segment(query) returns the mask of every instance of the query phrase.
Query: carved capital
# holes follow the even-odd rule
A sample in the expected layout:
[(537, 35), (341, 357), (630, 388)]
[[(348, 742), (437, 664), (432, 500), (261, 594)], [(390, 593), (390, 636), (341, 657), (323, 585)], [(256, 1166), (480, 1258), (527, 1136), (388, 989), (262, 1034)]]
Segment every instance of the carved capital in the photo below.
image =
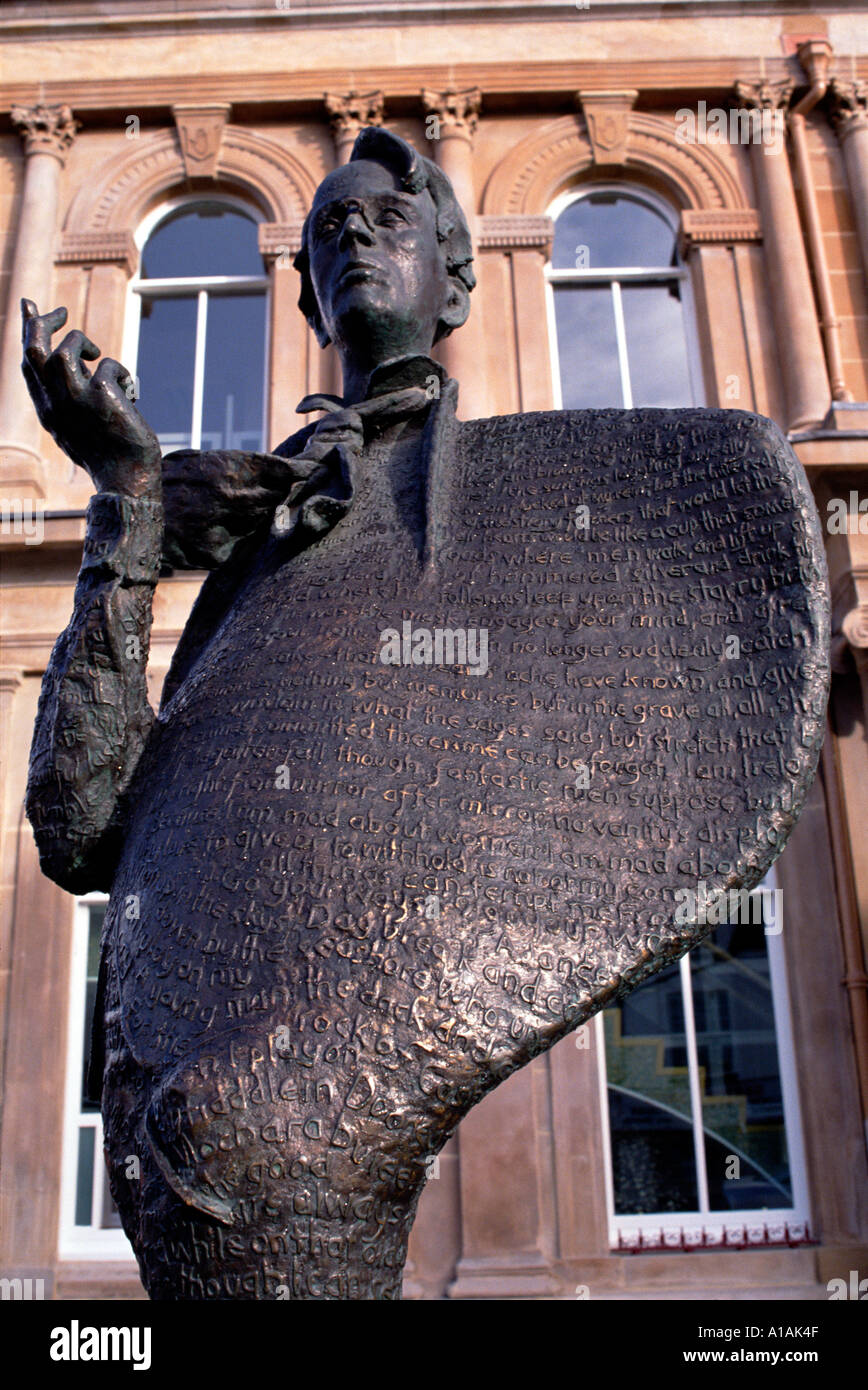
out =
[(435, 138), (463, 137), (470, 142), (478, 126), (478, 118), (481, 105), (481, 89), (474, 88), (460, 91), (450, 89), (440, 92), (429, 89), (422, 89), (421, 96), (423, 107), (429, 119), (433, 117), (436, 122)]
[(843, 140), (856, 131), (868, 128), (868, 83), (858, 80), (847, 82), (834, 77), (829, 85), (827, 96), (829, 103), (831, 120), (839, 139)]
[(187, 179), (202, 178), (215, 179), (217, 174), (224, 131), (231, 111), (231, 106), (225, 102), (206, 105), (174, 105), (172, 111), (176, 125), (179, 143)]
[(38, 153), (50, 154), (62, 164), (81, 124), (73, 118), (70, 107), (65, 105), (50, 106), (39, 103), (31, 107), (13, 106), (11, 110), (11, 122), (20, 132), (24, 141), (25, 153), (28, 157)]
[(630, 134), (630, 114), (638, 95), (638, 90), (579, 92), (577, 96), (587, 127), (594, 163), (600, 165), (622, 165), (626, 163)]
[(788, 78), (774, 83), (763, 77), (758, 81), (735, 81), (733, 105), (763, 111), (773, 111), (787, 106), (795, 86), (794, 80)]
[(361, 130), (369, 126), (382, 126), (384, 111), (384, 92), (374, 91), (367, 94), (359, 94), (352, 92), (344, 96), (328, 93), (323, 96), (336, 144), (341, 145), (354, 140)]

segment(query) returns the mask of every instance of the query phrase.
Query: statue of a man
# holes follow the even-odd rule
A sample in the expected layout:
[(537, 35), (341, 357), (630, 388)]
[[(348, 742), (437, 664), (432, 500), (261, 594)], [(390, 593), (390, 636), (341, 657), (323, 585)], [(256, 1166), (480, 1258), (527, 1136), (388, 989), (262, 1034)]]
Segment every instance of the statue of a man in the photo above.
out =
[[(299, 408), (324, 414), (269, 454), (179, 452), (161, 460), (158, 442), (128, 397), (125, 369), (107, 359), (90, 375), (99, 348), (74, 331), (52, 352), (49, 338), (67, 316), (24, 303), (25, 374), (43, 425), (95, 482), (73, 615), (46, 672), (33, 749), (27, 801), (45, 872), (70, 891), (108, 890), (91, 1078), (102, 1099), (111, 1187), (152, 1298), (398, 1298), (407, 1239), (429, 1160), (485, 1091), (704, 935), (710, 923), (690, 898), (753, 885), (782, 847), (815, 771), (826, 689), (826, 618), (821, 537), (799, 464), (770, 423), (745, 414), (701, 411), (565, 412), (458, 423), (455, 385), (428, 353), (465, 320), (474, 283), (468, 227), (444, 174), (393, 134), (370, 128), (318, 190), (303, 232), (300, 305), (322, 345), (334, 341), (343, 365), (344, 397), (308, 397)], [(145, 678), (152, 599), (161, 566), (210, 570), (167, 675), (159, 715), (148, 707)], [(740, 736), (753, 724), (766, 733), (761, 759)]]

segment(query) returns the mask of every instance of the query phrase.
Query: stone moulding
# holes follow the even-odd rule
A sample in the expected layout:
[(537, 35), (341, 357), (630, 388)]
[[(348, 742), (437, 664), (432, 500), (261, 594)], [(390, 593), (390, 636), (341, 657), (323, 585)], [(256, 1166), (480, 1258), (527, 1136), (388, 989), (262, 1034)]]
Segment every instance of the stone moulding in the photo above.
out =
[[(592, 168), (596, 160), (583, 118), (573, 115), (562, 117), (539, 128), (515, 146), (493, 171), (484, 192), (481, 211), (485, 214), (539, 214), (572, 178)], [(681, 207), (702, 210), (749, 210), (745, 195), (734, 174), (710, 147), (678, 140), (672, 121), (660, 116), (631, 112), (623, 167), (626, 172), (667, 185)]]
[(68, 231), (62, 235), (55, 257), (55, 264), (75, 264), (86, 266), (98, 263), (116, 263), (122, 265), (130, 276), (134, 273), (138, 260), (138, 253), (132, 233), (128, 230), (104, 232), (80, 232)]
[(759, 212), (755, 209), (744, 209), (707, 210), (685, 209), (681, 215), (681, 229), (683, 242), (687, 248), (693, 244), (731, 244), (737, 242), (757, 242), (763, 240)]
[[(141, 138), (106, 163), (100, 177), (81, 186), (71, 201), (64, 222), (64, 230), (72, 234), (123, 232), (135, 226), (144, 214), (164, 196), (187, 189), (187, 171), (175, 130), (164, 130)], [(316, 181), (296, 156), (282, 144), (231, 124), (224, 130), (215, 177), (224, 188), (248, 196), (272, 222), (284, 224), (302, 221), (312, 202)]]
[(489, 214), (480, 217), (477, 244), (480, 250), (537, 249), (547, 257), (550, 255), (554, 232), (553, 220), (546, 216), (506, 215)]
[(265, 260), (281, 260), (283, 256), (296, 255), (301, 248), (303, 221), (299, 220), (286, 223), (260, 223), (258, 230), (258, 249)]

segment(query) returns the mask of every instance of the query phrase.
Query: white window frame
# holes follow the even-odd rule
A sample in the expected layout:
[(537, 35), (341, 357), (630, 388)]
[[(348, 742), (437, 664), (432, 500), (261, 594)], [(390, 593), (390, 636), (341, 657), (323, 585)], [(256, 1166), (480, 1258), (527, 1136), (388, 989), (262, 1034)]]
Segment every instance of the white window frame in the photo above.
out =
[[(705, 396), (700, 349), (690, 271), (680, 259), (677, 265), (666, 267), (623, 267), (555, 269), (550, 260), (545, 267), (545, 293), (553, 393), (556, 409), (563, 409), (563, 400), (555, 306), (555, 290), (558, 285), (608, 284), (612, 291), (620, 381), (624, 410), (633, 408), (626, 335), (620, 286), (625, 283), (648, 283), (677, 280), (679, 284), (688, 371), (692, 401), (683, 403), (685, 407), (705, 405)], [(678, 216), (674, 208), (660, 197), (640, 185), (624, 182), (595, 182), (575, 187), (559, 195), (547, 209), (547, 215), (555, 221), (572, 204), (598, 193), (619, 194), (644, 204), (664, 219), (677, 239), (679, 229)]]
[[(68, 1014), (58, 1253), (61, 1260), (86, 1259), (136, 1263), (132, 1248), (122, 1228), (102, 1226), (106, 1190), (102, 1118), (99, 1111), (84, 1111), (81, 1107), (82, 1062), (84, 1042), (87, 965), (91, 905), (107, 903), (107, 895), (100, 893), (91, 893), (76, 900), (74, 910)], [(88, 1226), (75, 1225), (80, 1129), (94, 1129), (94, 1173), (91, 1214), (96, 1214), (98, 1221)]]
[[(709, 1210), (703, 1120), (700, 1094), (689, 953), (679, 959), (682, 997), (685, 1001), (685, 1035), (689, 1070), (695, 1167), (699, 1199), (699, 1211), (615, 1214), (614, 1189), (603, 1012), (595, 1016), (607, 1210), (611, 1249), (674, 1248), (700, 1248), (704, 1239), (715, 1244), (769, 1245), (769, 1240), (751, 1240), (750, 1228), (784, 1228), (783, 1241), (809, 1229), (810, 1216), (803, 1135), (782, 930), (765, 934), (769, 962), (770, 980), (783, 1109), (793, 1201), (792, 1207), (747, 1209), (730, 1212)], [(773, 868), (752, 893), (776, 890), (776, 876)]]
[(270, 278), (265, 272), (260, 276), (192, 276), (148, 279), (141, 276), (142, 253), (148, 239), (162, 223), (184, 209), (209, 204), (242, 214), (258, 225), (265, 220), (260, 212), (242, 199), (223, 193), (200, 193), (179, 196), (160, 204), (141, 221), (134, 234), (138, 254), (138, 269), (128, 285), (124, 324), (122, 360), (133, 378), (137, 378), (142, 298), (197, 297), (196, 337), (190, 443), (169, 441), (163, 445), (168, 451), (179, 447), (202, 448), (202, 414), (204, 395), (205, 350), (209, 292), (219, 292), (221, 296), (254, 292), (263, 293), (265, 314), (264, 370), (261, 433), (263, 451), (268, 448), (271, 329)]

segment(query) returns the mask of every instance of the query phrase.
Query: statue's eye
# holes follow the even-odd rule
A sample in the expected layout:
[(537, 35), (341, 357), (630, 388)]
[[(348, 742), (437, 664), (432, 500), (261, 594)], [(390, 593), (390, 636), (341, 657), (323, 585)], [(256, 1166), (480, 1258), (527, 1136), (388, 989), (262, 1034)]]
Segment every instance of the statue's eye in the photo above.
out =
[(339, 218), (333, 214), (328, 214), (317, 220), (316, 227), (316, 234), (317, 238), (322, 239), (335, 235), (339, 229), (340, 223)]
[(377, 219), (378, 225), (383, 225), (389, 227), (397, 226), (408, 221), (403, 213), (396, 208), (387, 208), (381, 211)]

